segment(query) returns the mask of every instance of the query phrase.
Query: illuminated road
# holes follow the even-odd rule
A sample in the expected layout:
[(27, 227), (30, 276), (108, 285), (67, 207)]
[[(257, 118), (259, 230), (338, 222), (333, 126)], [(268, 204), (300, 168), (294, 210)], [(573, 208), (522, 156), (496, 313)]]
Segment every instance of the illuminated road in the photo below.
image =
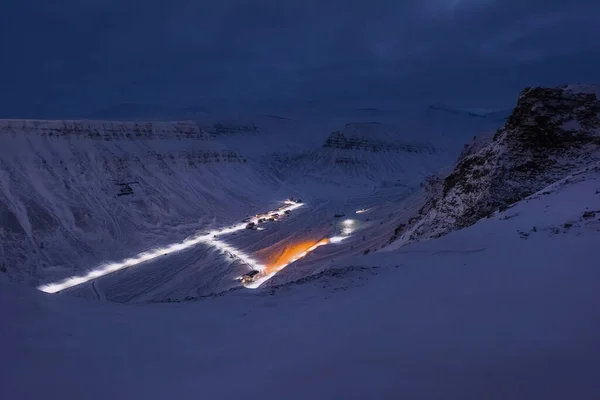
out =
[(265, 271), (266, 267), (254, 260), (248, 255), (240, 251), (221, 240), (217, 237), (240, 231), (245, 230), (248, 222), (258, 223), (259, 218), (272, 216), (294, 210), (304, 205), (291, 201), (286, 201), (286, 206), (274, 211), (270, 211), (259, 216), (250, 218), (247, 223), (243, 223), (233, 226), (217, 230), (211, 231), (209, 233), (191, 237), (182, 242), (173, 244), (138, 254), (136, 256), (117, 262), (102, 265), (80, 276), (73, 276), (58, 282), (38, 286), (38, 289), (47, 293), (56, 293), (66, 289), (74, 287), (121, 270), (135, 266), (139, 264), (191, 248), (200, 244), (204, 244), (214, 247), (223, 252), (228, 252), (246, 264), (251, 268), (260, 271)]

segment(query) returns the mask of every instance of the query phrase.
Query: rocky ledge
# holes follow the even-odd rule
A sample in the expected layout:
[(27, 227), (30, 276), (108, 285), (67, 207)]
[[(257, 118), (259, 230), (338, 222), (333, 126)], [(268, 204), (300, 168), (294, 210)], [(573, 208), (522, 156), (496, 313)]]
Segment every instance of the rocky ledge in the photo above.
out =
[(421, 154), (431, 154), (435, 152), (435, 148), (431, 145), (427, 143), (414, 143), (404, 142), (396, 138), (397, 134), (392, 127), (376, 122), (367, 122), (347, 124), (342, 130), (331, 133), (322, 147), (349, 150), (360, 150), (374, 152), (405, 152)]
[(518, 98), (517, 105), (505, 124), (491, 138), (475, 140), (464, 149), (453, 171), (444, 178), (431, 177), (426, 183), (428, 199), (417, 215), (397, 227), (391, 240), (400, 240), (406, 243), (429, 238), (434, 238), (471, 225), (496, 211), (501, 210), (578, 170), (600, 159), (600, 85), (567, 85), (555, 88), (534, 87), (523, 90)]

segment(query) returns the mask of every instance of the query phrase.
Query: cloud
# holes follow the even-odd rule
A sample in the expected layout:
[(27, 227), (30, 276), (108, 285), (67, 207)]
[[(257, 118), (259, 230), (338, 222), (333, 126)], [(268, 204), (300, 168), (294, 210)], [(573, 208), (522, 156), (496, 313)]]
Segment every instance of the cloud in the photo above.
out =
[[(329, 0), (221, 0), (217, 2), (185, 0), (139, 2), (132, 0), (64, 0), (56, 2), (9, 0), (4, 6), (0, 51), (6, 56), (0, 67), (0, 83), (5, 89), (0, 95), (1, 114), (82, 114), (106, 106), (123, 102), (168, 103), (178, 105), (209, 103), (217, 99), (242, 100), (288, 98), (311, 100), (316, 97), (334, 102), (352, 97), (357, 101), (407, 101), (416, 97), (450, 96), (459, 87), (470, 102), (497, 89), (499, 98), (517, 91), (529, 76), (529, 70), (534, 63), (548, 82), (556, 80), (566, 81), (593, 77), (574, 66), (558, 71), (551, 65), (544, 67), (544, 60), (565, 65), (561, 60), (581, 58), (582, 63), (596, 63), (600, 28), (592, 16), (600, 14), (600, 3), (594, 0), (559, 1), (555, 0)], [(432, 88), (425, 95), (420, 87)]]

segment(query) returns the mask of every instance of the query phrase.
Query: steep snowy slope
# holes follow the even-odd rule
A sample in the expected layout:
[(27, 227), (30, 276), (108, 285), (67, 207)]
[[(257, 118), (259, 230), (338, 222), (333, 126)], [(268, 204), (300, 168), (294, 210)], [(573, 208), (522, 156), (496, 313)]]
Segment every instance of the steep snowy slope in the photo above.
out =
[(401, 249), (366, 255), (335, 264), (333, 268), (298, 282), (263, 291), (237, 291), (197, 302), (138, 306), (110, 304), (49, 295), (0, 282), (0, 396), (9, 399), (58, 398), (209, 399), (399, 399), (600, 399), (598, 360), (600, 356), (598, 294), (600, 247), (600, 169), (592, 167), (549, 187), (495, 217), (438, 239), (412, 244)]
[(600, 159), (600, 102), (597, 97), (600, 87), (592, 85), (570, 85), (558, 88), (527, 88), (521, 94), (516, 107), (506, 123), (489, 141), (477, 141), (465, 148), (455, 169), (444, 180), (432, 181), (431, 196), (418, 214), (398, 227), (393, 238), (405, 243), (425, 238), (436, 237), (472, 224), (498, 209), (502, 209), (575, 171)]
[[(200, 230), (231, 223), (256, 210), (272, 205), (278, 198), (272, 193), (278, 184), (273, 178), (257, 171), (247, 159), (217, 142), (194, 123), (183, 122), (161, 123), (90, 121), (50, 121), (0, 120), (0, 227), (0, 263), (12, 280), (34, 285), (68, 277), (108, 261), (117, 261), (165, 244), (180, 241)], [(196, 253), (196, 260), (203, 258)]]

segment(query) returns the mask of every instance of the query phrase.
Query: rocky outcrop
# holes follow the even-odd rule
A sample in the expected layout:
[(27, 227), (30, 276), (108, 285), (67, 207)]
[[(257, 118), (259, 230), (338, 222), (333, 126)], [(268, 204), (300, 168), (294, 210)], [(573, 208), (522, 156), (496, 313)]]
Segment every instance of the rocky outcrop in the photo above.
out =
[[(163, 146), (159, 145), (160, 151), (153, 150), (139, 151), (133, 154), (114, 149), (114, 158), (109, 164), (115, 162), (117, 171), (127, 169), (132, 164), (149, 161), (158, 163), (162, 166), (184, 162), (189, 166), (204, 164), (224, 162), (248, 162), (244, 158), (232, 151), (224, 148), (213, 140), (214, 136), (203, 130), (194, 121), (170, 122), (142, 122), (104, 121), (82, 120), (0, 120), (0, 138), (7, 135), (16, 139), (34, 136), (52, 141), (59, 140), (91, 140), (100, 146), (102, 142), (110, 142), (131, 141), (139, 144), (148, 141), (179, 141), (200, 140), (202, 149), (185, 147), (185, 149), (180, 148), (176, 151), (170, 151), (173, 146)], [(74, 149), (64, 161), (66, 165), (75, 165), (79, 163), (81, 154)], [(52, 162), (39, 154), (34, 164), (42, 168), (47, 169), (51, 168)]]
[(349, 150), (360, 150), (374, 152), (404, 152), (420, 154), (426, 153), (431, 154), (435, 152), (434, 147), (426, 143), (413, 143), (403, 142), (393, 138), (393, 132), (387, 132), (390, 128), (382, 124), (375, 122), (361, 123), (347, 124), (343, 130), (332, 132), (322, 147)]
[(400, 239), (405, 242), (437, 237), (458, 229), (469, 226), (499, 209), (503, 209), (576, 171), (592, 162), (600, 160), (600, 102), (597, 96), (600, 91), (600, 86), (571, 85), (555, 88), (527, 88), (520, 94), (516, 107), (504, 126), (486, 141), (477, 140), (465, 148), (454, 170), (444, 179), (432, 179), (429, 184), (430, 194), (426, 203), (417, 216), (397, 228), (392, 240)]

